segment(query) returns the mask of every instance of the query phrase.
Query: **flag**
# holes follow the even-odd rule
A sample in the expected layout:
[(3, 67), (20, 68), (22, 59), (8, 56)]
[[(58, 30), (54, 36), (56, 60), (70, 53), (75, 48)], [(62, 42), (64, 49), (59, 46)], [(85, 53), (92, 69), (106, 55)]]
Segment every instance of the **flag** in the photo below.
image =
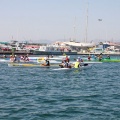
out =
[(102, 21), (102, 19), (98, 19), (98, 21)]

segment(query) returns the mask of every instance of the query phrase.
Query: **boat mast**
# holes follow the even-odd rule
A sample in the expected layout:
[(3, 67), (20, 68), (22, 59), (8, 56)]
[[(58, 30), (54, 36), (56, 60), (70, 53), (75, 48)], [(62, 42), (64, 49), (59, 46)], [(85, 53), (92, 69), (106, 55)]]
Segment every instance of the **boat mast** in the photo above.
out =
[(86, 13), (87, 11), (86, 20), (86, 29), (85, 32), (86, 30), (85, 41), (84, 41), (86, 44), (88, 37), (88, 3), (87, 5), (87, 9)]
[(74, 30), (73, 41), (76, 41), (76, 18), (75, 16), (75, 20), (73, 28)]

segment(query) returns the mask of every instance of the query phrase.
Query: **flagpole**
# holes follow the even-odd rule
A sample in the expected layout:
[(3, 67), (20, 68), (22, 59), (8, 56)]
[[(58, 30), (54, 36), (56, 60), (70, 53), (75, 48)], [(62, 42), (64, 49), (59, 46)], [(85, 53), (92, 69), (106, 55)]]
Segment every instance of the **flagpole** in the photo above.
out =
[[(98, 19), (99, 22), (103, 21), (101, 20), (103, 19)], [(100, 36), (101, 36), (100, 34), (98, 40), (99, 38), (99, 43), (100, 41)], [(101, 32), (100, 33), (101, 35)]]

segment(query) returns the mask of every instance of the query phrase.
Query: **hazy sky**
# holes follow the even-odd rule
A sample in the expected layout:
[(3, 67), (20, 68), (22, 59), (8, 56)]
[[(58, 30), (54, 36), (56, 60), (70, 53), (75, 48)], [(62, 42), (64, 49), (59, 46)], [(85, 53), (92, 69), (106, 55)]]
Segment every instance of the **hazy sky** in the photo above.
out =
[[(120, 39), (120, 0), (0, 0), (0, 41), (9, 41), (13, 39), (20, 41), (26, 41), (24, 40), (40, 42), (51, 41), (56, 41), (60, 40), (65, 41), (69, 40), (71, 38), (75, 38), (76, 40), (80, 42), (84, 41), (86, 35), (85, 33), (86, 29), (86, 25), (87, 7), (88, 5), (88, 33), (87, 37), (88, 37), (87, 41), (99, 41), (99, 39), (104, 40), (108, 40), (119, 41)], [(102, 18), (102, 21), (97, 20)]]

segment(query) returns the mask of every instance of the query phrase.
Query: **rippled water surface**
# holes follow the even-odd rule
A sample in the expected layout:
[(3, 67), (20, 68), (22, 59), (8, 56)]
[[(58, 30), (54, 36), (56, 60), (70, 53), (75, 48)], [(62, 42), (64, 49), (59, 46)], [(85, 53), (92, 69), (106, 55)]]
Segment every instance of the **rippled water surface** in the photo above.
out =
[(52, 68), (43, 68), (45, 69), (39, 68), (18, 68), (8, 67), (7, 64), (0, 63), (0, 119), (3, 120), (119, 120), (120, 118), (120, 63), (111, 63), (93, 64), (90, 68), (82, 70), (71, 70), (53, 71)]

